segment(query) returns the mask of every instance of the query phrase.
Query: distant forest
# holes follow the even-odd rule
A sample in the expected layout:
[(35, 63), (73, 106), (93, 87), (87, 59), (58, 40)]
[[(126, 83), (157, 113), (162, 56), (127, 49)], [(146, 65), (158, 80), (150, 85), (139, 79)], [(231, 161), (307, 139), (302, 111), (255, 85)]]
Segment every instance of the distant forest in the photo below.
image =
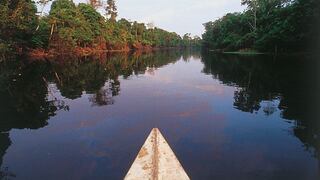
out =
[[(4, 56), (7, 52), (14, 52), (22, 54), (26, 52), (37, 53), (42, 52), (69, 53), (73, 51), (108, 50), (127, 51), (131, 49), (144, 49), (168, 47), (179, 47), (200, 46), (201, 41), (200, 37), (193, 37), (188, 33), (182, 37), (174, 32), (170, 32), (156, 27), (151, 23), (146, 24), (137, 22), (131, 22), (123, 18), (117, 21), (117, 8), (115, 0), (101, 1), (103, 0), (91, 0), (87, 3), (81, 3), (77, 5), (71, 0), (38, 0), (36, 2), (32, 0), (0, 0), (0, 55)], [(48, 5), (52, 1), (50, 9), (48, 13), (44, 13), (44, 7)], [(104, 9), (106, 14), (102, 15), (96, 9)]]
[(229, 13), (221, 18), (205, 23), (205, 32), (202, 37), (204, 46), (212, 50), (221, 51), (246, 51), (279, 52), (305, 52), (319, 49), (320, 29), (320, 0), (242, 0), (241, 3), (247, 7), (245, 11), (241, 13)]
[[(208, 49), (218, 51), (250, 51), (273, 52), (305, 52), (319, 49), (320, 35), (320, 0), (241, 0), (242, 5), (247, 7), (245, 11), (240, 13), (229, 13), (221, 18), (205, 23), (205, 31), (201, 38), (197, 36), (193, 37), (188, 33), (183, 36), (155, 27), (153, 23), (140, 23), (136, 21), (132, 22), (126, 19), (117, 19), (117, 8), (115, 0), (88, 0), (88, 3), (80, 3), (76, 5), (72, 0), (0, 0), (0, 59), (7, 54), (13, 53), (20, 54), (43, 55), (75, 52), (81, 54), (96, 51), (128, 51), (133, 49), (142, 50), (160, 48), (203, 46)], [(45, 7), (52, 3), (49, 11), (44, 12)], [(103, 9), (105, 14), (98, 13)]]

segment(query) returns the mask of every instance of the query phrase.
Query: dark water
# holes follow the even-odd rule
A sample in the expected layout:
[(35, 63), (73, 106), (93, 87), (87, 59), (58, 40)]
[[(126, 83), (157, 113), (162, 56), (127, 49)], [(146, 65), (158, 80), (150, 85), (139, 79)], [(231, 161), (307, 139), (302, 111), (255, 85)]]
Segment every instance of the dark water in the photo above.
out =
[(320, 179), (320, 157), (319, 80), (318, 63), (311, 58), (301, 57), (247, 56), (224, 55), (185, 51), (168, 51), (151, 54), (143, 54), (103, 56), (76, 60), (72, 59), (58, 59), (51, 63), (45, 62), (23, 63), (23, 58), (17, 62), (7, 62), (0, 65), (0, 153), (1, 177), (12, 179), (122, 179), (125, 175), (152, 127), (159, 127), (187, 172), (191, 179), (293, 179), (301, 180)]

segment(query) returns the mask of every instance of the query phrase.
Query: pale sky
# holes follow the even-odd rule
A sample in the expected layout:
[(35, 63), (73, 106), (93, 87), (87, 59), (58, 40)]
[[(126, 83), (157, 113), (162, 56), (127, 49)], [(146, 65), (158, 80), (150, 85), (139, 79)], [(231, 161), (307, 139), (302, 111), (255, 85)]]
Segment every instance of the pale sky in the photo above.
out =
[[(118, 18), (124, 18), (128, 19), (132, 21), (145, 22), (143, 23), (153, 22), (157, 27), (162, 28), (169, 31), (176, 32), (181, 35), (188, 33), (201, 36), (204, 30), (202, 23), (214, 20), (220, 17), (229, 12), (240, 12), (244, 10), (246, 6), (241, 6), (240, 0), (116, 0), (116, 4), (118, 8)], [(74, 2), (85, 2), (88, 0), (74, 0)]]
[(171, 31), (176, 32), (181, 35), (189, 32), (193, 35), (199, 35), (199, 36), (203, 33), (204, 29), (202, 24), (206, 22), (214, 20), (218, 17), (220, 17), (229, 12), (241, 12), (246, 7), (241, 5), (240, 0), (117, 0), (117, 2), (119, 17), (124, 17), (128, 19), (135, 20), (143, 22), (152, 22), (158, 27)]

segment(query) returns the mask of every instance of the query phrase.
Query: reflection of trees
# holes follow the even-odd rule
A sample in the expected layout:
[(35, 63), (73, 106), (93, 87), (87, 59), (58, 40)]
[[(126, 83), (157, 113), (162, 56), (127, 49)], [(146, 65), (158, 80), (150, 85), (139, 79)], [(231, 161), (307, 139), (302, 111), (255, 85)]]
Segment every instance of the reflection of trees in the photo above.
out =
[(256, 100), (257, 98), (251, 96), (254, 95), (250, 93), (250, 89), (249, 91), (245, 88), (237, 90), (234, 93), (234, 106), (238, 109), (245, 112), (249, 112), (254, 113), (252, 112), (257, 111), (261, 108), (260, 103), (260, 102)]
[(272, 114), (277, 111), (277, 105), (273, 102), (275, 101), (269, 101), (265, 107), (264, 105), (263, 112), (266, 113), (264, 114), (268, 116)]
[[(14, 128), (28, 128), (35, 129), (43, 127), (48, 124), (47, 120), (52, 116), (54, 116), (59, 109), (68, 109), (64, 102), (55, 98), (49, 99), (48, 94), (48, 89), (45, 76), (47, 71), (46, 65), (40, 64), (29, 64), (28, 66), (15, 62), (7, 62), (7, 64), (1, 64), (0, 67), (0, 126), (0, 167), (2, 162), (2, 158), (11, 143), (9, 136), (9, 131)], [(13, 175), (8, 168), (1, 168), (0, 177), (8, 177)]]
[(318, 74), (316, 74), (318, 70), (318, 63), (308, 58), (286, 57), (279, 57), (275, 59), (268, 56), (248, 56), (222, 55), (203, 53), (202, 60), (205, 66), (203, 72), (212, 75), (223, 83), (229, 85), (236, 86), (237, 88), (234, 94), (234, 107), (245, 112), (257, 112), (262, 108), (263, 112), (268, 116), (279, 109), (283, 118), (295, 121), (294, 133), (305, 145), (308, 150), (311, 146), (316, 149), (315, 154), (319, 156), (320, 148), (320, 121), (319, 123), (320, 113), (318, 109), (320, 97), (318, 92), (320, 92)]
[[(1, 132), (0, 135), (0, 168), (3, 160), (4, 159), (2, 159), (5, 154), (7, 149), (8, 149), (11, 144), (11, 141), (9, 137), (9, 133)], [(12, 176), (14, 176), (14, 174), (10, 173), (7, 168), (1, 168), (0, 171), (0, 179), (2, 179)]]
[[(238, 109), (245, 112), (249, 112), (253, 113), (261, 109), (261, 101), (269, 101), (277, 98), (280, 90), (280, 83), (273, 79), (278, 79), (279, 74), (276, 73), (277, 70), (274, 68), (273, 61), (269, 61), (268, 59), (256, 59), (253, 57), (225, 56), (222, 56), (203, 54), (203, 61), (205, 65), (203, 72), (208, 74), (212, 74), (216, 78), (217, 78), (225, 84), (238, 87), (234, 94), (234, 106)], [(267, 109), (267, 106), (262, 108)]]
[(112, 93), (112, 96), (116, 96), (119, 95), (120, 89), (120, 80), (119, 82), (118, 78), (115, 79), (110, 82), (111, 86), (110, 89)]
[(30, 64), (25, 64), (18, 61), (0, 65), (0, 97), (1, 131), (8, 131), (13, 128), (38, 128), (47, 125), (47, 121), (50, 117), (55, 115), (56, 111), (60, 109), (68, 109), (64, 102), (54, 97), (48, 99), (48, 83), (52, 82), (55, 83), (63, 96), (70, 99), (74, 99), (80, 97), (84, 91), (92, 97), (92, 103), (98, 105), (103, 105), (112, 104), (112, 97), (119, 95), (120, 91), (120, 85), (119, 76), (126, 78), (134, 74), (144, 73), (148, 67), (152, 67), (156, 68), (178, 60), (182, 53), (175, 51), (167, 51), (163, 52), (135, 54), (130, 55), (122, 54), (107, 55), (94, 60), (87, 57), (78, 59), (72, 58), (67, 58), (54, 59), (51, 63), (43, 62), (34, 62)]
[[(157, 51), (153, 53), (137, 54), (136, 53), (131, 56), (130, 55), (129, 62), (130, 62), (129, 66), (127, 66), (130, 70), (128, 75), (131, 75), (132, 73), (136, 75), (140, 74), (144, 74), (148, 68), (152, 68), (155, 69), (168, 64), (171, 63), (176, 62), (181, 56), (182, 52), (178, 51), (166, 50), (168, 51)], [(129, 76), (124, 75), (125, 79)]]
[(192, 56), (195, 59), (200, 59), (201, 55), (201, 51), (197, 48), (187, 48), (183, 50), (182, 53), (182, 57), (184, 61), (189, 61)]
[(94, 94), (89, 97), (89, 101), (95, 106), (101, 106), (114, 104), (114, 101), (112, 97), (115, 96), (110, 88), (105, 88), (103, 87)]
[(45, 126), (49, 117), (54, 116), (57, 110), (67, 108), (64, 102), (55, 98), (49, 99), (48, 96), (48, 89), (44, 74), (45, 75), (47, 71), (46, 66), (39, 64), (30, 64), (27, 68), (22, 65), (18, 65), (13, 68), (5, 68), (1, 69), (0, 90), (0, 103), (1, 125), (0, 131), (8, 131), (13, 128), (37, 128)]
[(143, 74), (150, 67), (155, 68), (160, 67), (169, 63), (177, 61), (181, 55), (181, 52), (173, 51), (161, 51), (153, 53), (142, 53), (124, 54), (120, 53), (114, 54), (108, 54), (95, 60), (88, 58), (89, 57), (78, 59), (74, 58), (68, 59), (61, 59), (53, 60), (49, 71), (50, 73), (49, 81), (55, 82), (62, 95), (63, 96), (70, 99), (80, 98), (85, 91), (89, 96), (89, 101), (95, 106), (109, 105), (114, 103), (113, 97), (120, 94), (120, 85), (119, 76), (121, 76), (125, 79), (133, 75)]
[[(283, 93), (283, 97), (280, 103), (279, 108), (282, 112), (282, 116), (287, 119), (292, 120), (297, 120), (295, 122), (294, 135), (300, 139), (304, 143), (307, 150), (313, 151), (316, 156), (320, 158), (320, 113), (319, 109), (320, 105), (320, 91), (319, 84), (317, 80), (320, 76), (314, 76), (313, 72), (317, 72), (316, 70), (316, 66), (312, 67), (307, 67), (308, 72), (303, 72), (308, 75), (303, 75), (297, 71), (295, 71), (299, 73), (291, 79), (297, 78), (295, 79), (301, 84), (299, 85), (293, 81), (290, 82), (291, 86), (289, 88), (285, 89), (285, 93)], [(309, 77), (309, 79), (305, 78), (302, 77)]]
[[(0, 64), (0, 161), (0, 167), (2, 163), (2, 158), (6, 152), (11, 143), (9, 136), (9, 130), (16, 128), (20, 129), (25, 128), (37, 129), (48, 125), (48, 119), (56, 114), (58, 110), (70, 110), (64, 101), (56, 97), (55, 91), (51, 93), (52, 83), (54, 83), (63, 97), (70, 99), (75, 99), (81, 97), (84, 92), (89, 96), (89, 100), (93, 106), (101, 106), (110, 105), (115, 103), (114, 97), (119, 95), (121, 90), (119, 77), (128, 78), (133, 75), (143, 74), (148, 69), (154, 69), (176, 61), (181, 57), (181, 52), (177, 51), (165, 51), (163, 52), (132, 54), (113, 54), (115, 55), (106, 54), (97, 58), (93, 58), (86, 57), (77, 59), (73, 57), (67, 59), (60, 57), (49, 62), (35, 62), (26, 64), (21, 61), (9, 61), (4, 64)], [(9, 169), (1, 167), (0, 172), (0, 178), (13, 176)]]
[[(120, 85), (119, 76), (126, 78), (134, 74), (136, 75), (143, 73), (149, 68), (157, 68), (167, 64), (178, 60), (181, 56), (181, 52), (168, 50), (159, 52), (151, 53), (118, 54), (106, 55), (95, 60), (87, 57), (78, 59), (72, 57), (67, 59), (65, 58), (53, 59), (52, 63), (42, 62), (35, 62), (27, 65), (22, 63), (15, 62), (1, 66), (0, 83), (1, 90), (0, 97), (1, 98), (0, 105), (0, 112), (3, 117), (8, 116), (9, 121), (7, 129), (16, 128), (36, 128), (45, 126), (50, 116), (54, 116), (56, 111), (60, 109), (68, 109), (64, 102), (54, 97), (48, 99), (48, 83), (54, 82), (60, 91), (61, 95), (72, 100), (79, 97), (85, 92), (90, 95), (93, 103), (97, 105), (112, 104), (112, 97), (116, 96), (120, 94)], [(12, 125), (13, 119), (18, 121), (14, 126)], [(1, 126), (3, 130), (5, 126)]]

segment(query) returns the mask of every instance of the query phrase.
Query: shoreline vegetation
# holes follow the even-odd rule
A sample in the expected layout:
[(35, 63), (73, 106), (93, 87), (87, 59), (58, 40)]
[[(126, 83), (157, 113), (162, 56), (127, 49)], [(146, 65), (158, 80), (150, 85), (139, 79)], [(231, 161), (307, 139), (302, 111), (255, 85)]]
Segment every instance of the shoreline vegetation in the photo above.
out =
[[(0, 27), (1, 31), (0, 36), (0, 54), (2, 58), (8, 54), (13, 53), (19, 55), (25, 55), (36, 58), (43, 58), (62, 54), (87, 55), (102, 52), (128, 52), (132, 50), (143, 51), (150, 51), (159, 49), (199, 47), (201, 44), (201, 38), (197, 36), (191, 37), (190, 32), (181, 37), (181, 36), (174, 32), (169, 32), (160, 28), (155, 27), (153, 23), (146, 24), (135, 21), (132, 22), (123, 18), (117, 20), (117, 8), (115, 0), (108, 0), (104, 1), (98, 0), (91, 0), (86, 3), (80, 3), (76, 5), (72, 0), (37, 0), (36, 2), (32, 0), (2, 0), (0, 3)], [(44, 7), (48, 5), (51, 1), (52, 3), (47, 15), (43, 11)], [(99, 13), (101, 9), (105, 9), (105, 15)], [(38, 11), (37, 6), (42, 11)]]
[[(124, 18), (117, 19), (117, 8), (115, 0), (90, 0), (86, 3), (75, 4), (73, 0), (1, 0), (0, 5), (0, 61), (4, 61), (5, 59), (14, 55), (25, 55), (30, 58), (39, 59), (49, 58), (53, 56), (68, 55), (87, 56), (92, 54), (103, 53), (138, 51), (150, 52), (161, 49), (181, 49), (199, 47), (217, 53), (247, 55), (276, 54), (305, 54), (312, 53), (317, 54), (320, 47), (320, 3), (316, 0), (241, 0), (241, 4), (247, 7), (243, 12), (229, 13), (222, 17), (204, 24), (205, 30), (201, 38), (197, 36), (192, 37), (190, 33), (181, 36), (174, 32), (169, 32), (157, 27), (152, 23), (140, 23), (136, 21), (130, 21)], [(51, 7), (45, 13), (43, 9), (51, 4)]]
[[(53, 49), (46, 51), (48, 50), (40, 49), (30, 49), (30, 50), (26, 55), (28, 59), (38, 60), (53, 59), (58, 56), (67, 57), (85, 57), (89, 56), (91, 57), (99, 55), (99, 56), (105, 54), (121, 53), (130, 54), (134, 53), (137, 54), (142, 54), (149, 53), (161, 50), (175, 50), (188, 49), (190, 48), (169, 47), (144, 47), (137, 49), (132, 49), (128, 48), (116, 50), (111, 50), (105, 49), (107, 50), (91, 48), (74, 47), (72, 51), (58, 52)], [(198, 49), (194, 47), (190, 49)]]
[(278, 53), (272, 52), (264, 52), (253, 50), (247, 50), (229, 51), (211, 50), (207, 50), (210, 52), (212, 52), (218, 54), (225, 54), (242, 55), (274, 55), (283, 55), (290, 56), (299, 55), (297, 56), (306, 55), (312, 55), (315, 53), (313, 52), (308, 52), (304, 51), (298, 52), (276, 52)]
[(316, 53), (320, 47), (320, 11), (319, 13), (320, 5), (319, 0), (273, 0), (269, 1), (263, 0), (241, 0), (241, 4), (247, 7), (242, 13), (229, 13), (222, 17), (204, 24), (205, 32), (202, 36), (203, 45), (208, 50), (219, 53), (236, 54), (277, 54), (303, 52), (308, 53)]

